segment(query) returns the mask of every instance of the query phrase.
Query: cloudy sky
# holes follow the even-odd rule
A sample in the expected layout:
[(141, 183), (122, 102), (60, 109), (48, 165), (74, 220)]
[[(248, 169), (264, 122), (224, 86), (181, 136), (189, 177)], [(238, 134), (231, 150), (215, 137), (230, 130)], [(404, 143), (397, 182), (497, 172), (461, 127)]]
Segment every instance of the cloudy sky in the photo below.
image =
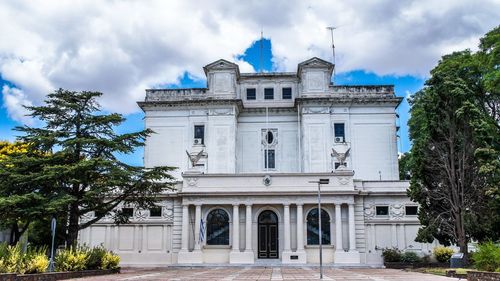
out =
[[(468, 48), (476, 50), (480, 36), (500, 23), (500, 0), (466, 1), (425, 1), (365, 1), (347, 0), (325, 1), (288, 0), (258, 1), (186, 1), (38, 1), (3, 0), (0, 5), (0, 139), (13, 140), (16, 133), (10, 129), (19, 124), (37, 124), (28, 118), (22, 105), (36, 105), (42, 102), (46, 94), (59, 87), (76, 90), (96, 90), (104, 93), (101, 103), (105, 110), (123, 113), (129, 119), (119, 131), (142, 129), (142, 115), (135, 102), (144, 98), (145, 88), (204, 86), (206, 81), (201, 67), (220, 58), (236, 62), (243, 72), (259, 71), (259, 32), (264, 31), (265, 71), (295, 71), (297, 63), (313, 56), (331, 60), (330, 37), (326, 26), (339, 26), (335, 33), (335, 42), (337, 57), (337, 84), (395, 84), (398, 96), (407, 96), (421, 88), (430, 70), (444, 54)], [(410, 146), (407, 135), (408, 104), (404, 102), (399, 108), (402, 128), (400, 150), (407, 151)], [(124, 159), (132, 163), (140, 164), (142, 155), (138, 152)]]

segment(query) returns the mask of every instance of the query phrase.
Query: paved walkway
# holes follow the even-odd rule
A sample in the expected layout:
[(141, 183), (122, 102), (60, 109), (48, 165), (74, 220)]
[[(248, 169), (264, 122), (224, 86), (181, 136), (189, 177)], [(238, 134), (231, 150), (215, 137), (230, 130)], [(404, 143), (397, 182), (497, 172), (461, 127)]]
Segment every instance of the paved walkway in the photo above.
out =
[[(306, 267), (205, 267), (183, 268), (153, 269), (135, 269), (123, 270), (121, 274), (75, 279), (74, 280), (100, 281), (105, 280), (120, 280), (124, 281), (128, 280), (132, 281), (137, 280), (319, 280), (319, 268)], [(428, 274), (391, 269), (341, 269), (325, 268), (323, 280), (375, 281), (455, 281), (460, 279), (444, 277)]]

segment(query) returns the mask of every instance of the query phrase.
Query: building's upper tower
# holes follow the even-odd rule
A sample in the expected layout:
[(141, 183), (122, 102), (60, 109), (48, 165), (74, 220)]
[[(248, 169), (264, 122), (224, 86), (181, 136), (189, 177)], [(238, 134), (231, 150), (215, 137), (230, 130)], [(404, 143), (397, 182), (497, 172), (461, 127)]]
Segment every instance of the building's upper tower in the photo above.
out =
[[(351, 150), (346, 160), (347, 168), (355, 171), (356, 178), (368, 180), (398, 180), (398, 174), (395, 106), (403, 99), (394, 95), (394, 86), (338, 86), (330, 83), (334, 65), (321, 59), (314, 57), (299, 64), (296, 72), (240, 73), (238, 65), (222, 59), (203, 67), (207, 77), (207, 88), (195, 89), (162, 89), (146, 90), (146, 101), (138, 103), (145, 113), (145, 126), (156, 132), (146, 142), (144, 161), (146, 167), (162, 165), (178, 167), (174, 175), (180, 179), (181, 173), (193, 169), (205, 173), (239, 174), (248, 173), (307, 173), (330, 172), (338, 167), (340, 160), (332, 156), (332, 148)], [(190, 158), (196, 159), (200, 157), (193, 168)]]

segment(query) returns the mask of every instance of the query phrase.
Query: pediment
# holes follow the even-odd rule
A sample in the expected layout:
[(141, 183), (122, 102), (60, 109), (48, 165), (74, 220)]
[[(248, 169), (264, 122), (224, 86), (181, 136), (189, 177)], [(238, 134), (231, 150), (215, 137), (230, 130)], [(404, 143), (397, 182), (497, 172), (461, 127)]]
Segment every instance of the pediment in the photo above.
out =
[(203, 68), (206, 75), (209, 71), (214, 70), (236, 70), (236, 71), (239, 75), (239, 68), (237, 64), (233, 63), (223, 59), (220, 59), (207, 65)]
[(303, 62), (299, 63), (299, 69), (307, 67), (324, 68), (333, 68), (334, 65), (333, 64), (329, 62), (324, 60), (317, 57), (313, 57), (313, 58), (307, 60)]

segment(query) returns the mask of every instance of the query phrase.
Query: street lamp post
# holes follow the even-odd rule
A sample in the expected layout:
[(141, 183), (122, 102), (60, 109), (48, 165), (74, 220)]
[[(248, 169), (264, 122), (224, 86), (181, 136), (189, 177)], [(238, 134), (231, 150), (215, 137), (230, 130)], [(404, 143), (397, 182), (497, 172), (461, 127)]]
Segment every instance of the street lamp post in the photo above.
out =
[(317, 194), (318, 200), (318, 221), (319, 227), (318, 231), (319, 239), (319, 250), (320, 270), (320, 279), (323, 279), (322, 255), (322, 226), (321, 213), (322, 215), (321, 208), (321, 184), (329, 184), (329, 179), (320, 179), (317, 181), (310, 181), (310, 183), (317, 183), (318, 185), (318, 190)]

